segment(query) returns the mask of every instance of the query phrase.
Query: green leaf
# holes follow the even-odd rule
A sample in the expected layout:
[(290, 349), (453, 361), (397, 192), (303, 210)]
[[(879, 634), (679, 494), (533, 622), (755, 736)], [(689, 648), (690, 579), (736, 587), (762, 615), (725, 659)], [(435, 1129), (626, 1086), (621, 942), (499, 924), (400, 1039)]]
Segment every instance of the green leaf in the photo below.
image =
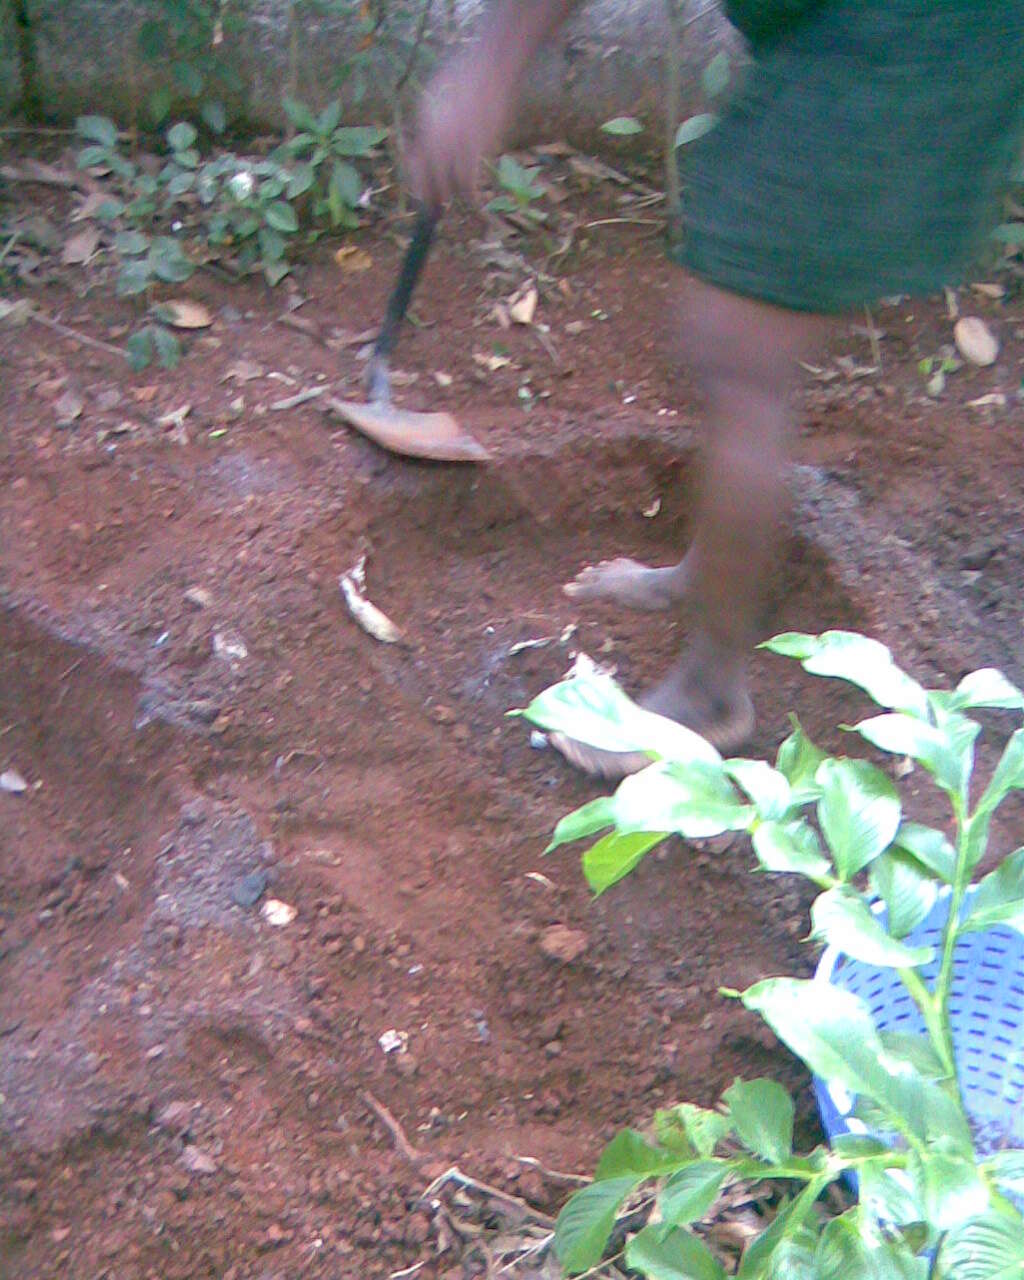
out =
[(336, 196), (347, 208), (355, 208), (360, 200), (364, 187), (363, 181), (357, 170), (350, 164), (344, 161), (336, 161), (333, 165), (330, 182), (330, 192)]
[(283, 279), (288, 275), (291, 269), (289, 265), (286, 261), (269, 261), (262, 264), (263, 273), (269, 285), (273, 288)]
[(152, 273), (148, 261), (135, 259), (124, 264), (119, 272), (116, 285), (116, 292), (118, 296), (131, 296), (143, 292), (152, 283)]
[(894, 842), (894, 849), (908, 853), (947, 884), (952, 884), (955, 873), (956, 851), (945, 835), (941, 832), (914, 822), (904, 822), (900, 827)]
[(298, 219), (296, 213), (286, 201), (274, 201), (264, 209), (264, 220), (269, 227), (279, 232), (292, 233), (298, 230)]
[(895, 665), (889, 650), (879, 642), (853, 632), (830, 631), (816, 637), (799, 633), (787, 633), (768, 642), (763, 646), (774, 652), (798, 658), (808, 673), (827, 677), (843, 679), (861, 688), (879, 705), (887, 709), (901, 711), (924, 719), (928, 719), (929, 705), (924, 689)]
[(120, 254), (126, 256), (136, 256), (148, 251), (150, 242), (147, 236), (137, 231), (128, 230), (117, 233), (114, 238), (114, 248)]
[(904, 1178), (894, 1175), (891, 1166), (893, 1156), (890, 1152), (878, 1158), (862, 1162), (857, 1165), (858, 1189), (858, 1200), (865, 1210), (877, 1220), (901, 1226), (907, 1226), (923, 1220), (925, 1212), (918, 1199), (907, 1186)]
[[(901, 713), (888, 713), (865, 720), (855, 726), (856, 732), (879, 749), (893, 754), (909, 757), (922, 765), (946, 791), (959, 794), (964, 789), (973, 765), (973, 752), (969, 747), (966, 759), (953, 735), (912, 716)], [(972, 726), (971, 744), (981, 727), (963, 717), (957, 717), (955, 723)]]
[(144, 370), (151, 362), (153, 358), (153, 344), (150, 331), (148, 327), (132, 335), (125, 341), (125, 350), (128, 355), (131, 368), (136, 372)]
[(1009, 739), (991, 780), (977, 805), (976, 814), (990, 815), (1010, 791), (1024, 788), (1024, 729), (1019, 729)]
[(928, 963), (935, 956), (932, 947), (911, 948), (890, 935), (870, 910), (859, 893), (843, 885), (820, 895), (812, 907), (812, 922), (816, 937), (854, 959), (873, 966), (895, 968), (909, 968)]
[[(656, 1118), (659, 1140), (665, 1146), (676, 1150), (680, 1145), (702, 1157), (710, 1157), (717, 1147), (733, 1130), (730, 1118), (718, 1111), (698, 1107), (688, 1103), (681, 1103), (667, 1111), (661, 1112)], [(684, 1140), (681, 1145), (679, 1137), (680, 1132)]]
[(881, 1037), (884, 1048), (889, 1055), (905, 1063), (926, 1079), (939, 1080), (945, 1078), (946, 1072), (934, 1048), (926, 1037), (917, 1033), (891, 1032), (881, 1032)]
[(153, 19), (148, 19), (141, 24), (138, 35), (138, 48), (143, 57), (149, 60), (156, 60), (164, 57), (169, 39), (168, 31), (164, 23)]
[(160, 125), (170, 113), (174, 99), (172, 91), (166, 86), (162, 86), (153, 91), (148, 100), (148, 108), (151, 121), (154, 126)]
[(626, 695), (609, 676), (586, 672), (547, 688), (520, 714), (545, 731), (562, 732), (588, 745), (616, 752), (644, 751), (674, 761), (699, 761), (720, 765), (721, 756), (704, 738), (673, 721), (641, 708)]
[(612, 800), (615, 824), (619, 831), (675, 832), (689, 839), (707, 838), (731, 830), (745, 830), (755, 816), (751, 806), (744, 804), (719, 765), (700, 762), (680, 763), (673, 761), (660, 761), (627, 778), (621, 783)]
[(332, 150), (339, 155), (351, 157), (361, 157), (366, 155), (387, 137), (388, 132), (386, 128), (370, 126), (359, 126), (357, 127), (345, 127), (334, 130), (331, 137)]
[(203, 76), (195, 66), (182, 61), (173, 63), (172, 74), (184, 93), (191, 97), (196, 98), (202, 93), (204, 82)]
[(961, 1226), (946, 1239), (940, 1254), (940, 1274), (950, 1280), (1024, 1280), (1024, 1219), (1020, 1214), (1003, 1216), (992, 1213)]
[(1006, 857), (1002, 864), (980, 881), (970, 902), (966, 917), (960, 927), (960, 932), (981, 932), (1001, 924), (1024, 934), (1024, 846)]
[(704, 1217), (716, 1201), (722, 1186), (730, 1171), (727, 1162), (719, 1160), (703, 1160), (692, 1164), (670, 1176), (657, 1198), (663, 1221), (678, 1226), (684, 1226)]
[(167, 131), (167, 142), (174, 151), (181, 151), (192, 147), (196, 141), (198, 136), (197, 131), (194, 126), (187, 122), (178, 122)]
[(871, 869), (871, 881), (873, 890), (885, 903), (887, 914), (887, 929), (894, 939), (903, 939), (927, 918), (934, 906), (938, 895), (938, 884), (934, 877), (914, 858), (891, 847), (873, 862)]
[(225, 105), (216, 99), (202, 103), (200, 110), (200, 116), (209, 129), (216, 134), (222, 134), (227, 126), (227, 115)]
[(1019, 1196), (1024, 1195), (1024, 1150), (1014, 1149), (999, 1151), (987, 1159), (986, 1164), (992, 1171), (992, 1176), (1004, 1193)]
[(805, 1228), (797, 1238), (782, 1237), (771, 1256), (769, 1266), (765, 1274), (765, 1280), (815, 1280), (814, 1259), (817, 1237), (816, 1233)]
[(819, 1239), (814, 1258), (814, 1280), (881, 1280), (872, 1258), (873, 1250), (862, 1229), (860, 1212), (854, 1209), (827, 1222)]
[(563, 817), (557, 825), (545, 853), (548, 853), (561, 846), (592, 835), (614, 825), (614, 809), (612, 797), (601, 796)]
[(111, 119), (97, 115), (79, 116), (76, 120), (76, 131), (79, 135), (87, 140), (98, 144), (105, 149), (111, 149), (117, 147), (118, 137), (118, 130), (116, 125)]
[(702, 1241), (690, 1232), (676, 1228), (665, 1229), (661, 1224), (654, 1226), (646, 1226), (627, 1243), (625, 1251), (625, 1262), (630, 1269), (639, 1272), (650, 1280), (725, 1280), (725, 1270)]
[(287, 242), (281, 234), (269, 227), (260, 227), (258, 234), (261, 255), (266, 262), (277, 262), (285, 256), (287, 246)]
[(611, 832), (585, 852), (582, 859), (583, 872), (589, 886), (596, 895), (600, 895), (631, 872), (649, 851), (666, 838), (666, 832)]
[(714, 126), (717, 122), (718, 116), (712, 113), (700, 113), (690, 117), (681, 124), (676, 132), (674, 144), (676, 148), (689, 144), (706, 135)]
[(316, 119), (316, 133), (322, 137), (329, 135), (336, 129), (340, 122), (342, 111), (342, 106), (340, 100), (336, 99), (325, 107)]
[(705, 69), (702, 75), (702, 86), (705, 93), (710, 97), (715, 97), (721, 94), (728, 85), (730, 77), (730, 59), (728, 53), (722, 51), (715, 55)]
[(997, 226), (992, 233), (995, 239), (1014, 248), (1024, 247), (1024, 222), (1009, 222)]
[(807, 823), (800, 819), (787, 822), (762, 822), (753, 830), (752, 843), (761, 866), (767, 871), (800, 874), (819, 882), (832, 874), (832, 865), (822, 852), (817, 836)]
[(653, 1146), (637, 1131), (628, 1129), (619, 1133), (605, 1148), (599, 1160), (595, 1174), (595, 1181), (604, 1181), (629, 1177), (637, 1184), (649, 1178), (663, 1175), (678, 1168), (683, 1161), (678, 1155), (661, 1148)]
[(638, 134), (643, 131), (643, 124), (633, 117), (621, 116), (609, 120), (601, 126), (602, 131), (614, 136), (629, 136)]
[[(806, 1244), (808, 1239), (807, 1220), (812, 1217), (814, 1206), (827, 1180), (815, 1179), (806, 1186), (795, 1199), (781, 1206), (770, 1226), (751, 1243), (743, 1254), (737, 1273), (737, 1280), (765, 1280), (770, 1277), (774, 1280), (791, 1280), (787, 1273), (775, 1265), (776, 1257), (786, 1252), (784, 1245), (786, 1241), (800, 1241)], [(810, 1236), (812, 1248), (815, 1236)]]
[(109, 159), (108, 152), (104, 147), (97, 145), (90, 145), (80, 149), (76, 155), (76, 162), (79, 168), (86, 169), (107, 164)]
[(290, 122), (297, 128), (314, 136), (317, 132), (317, 123), (316, 118), (312, 111), (305, 104), (285, 96), (282, 101), (283, 108)]
[(749, 1150), (766, 1161), (777, 1164), (783, 1163), (792, 1153), (794, 1117), (794, 1106), (789, 1094), (776, 1080), (758, 1079), (749, 1082), (737, 1081), (724, 1095), (735, 1131)]
[(828, 759), (820, 766), (817, 779), (823, 790), (818, 806), (818, 818), (841, 879), (848, 881), (890, 845), (899, 827), (901, 811), (899, 797), (893, 782), (878, 769), (864, 761)]
[(984, 668), (971, 673), (961, 680), (953, 696), (954, 705), (959, 709), (988, 708), (1024, 711), (1024, 694), (1005, 677), (1002, 672), (994, 668)]
[(744, 1005), (761, 1016), (778, 1036), (814, 1073), (830, 1083), (840, 1084), (853, 1094), (884, 1100), (892, 1081), (892, 1075), (882, 1064), (883, 1048), (868, 1007), (854, 994), (825, 982), (774, 977), (755, 984), (741, 995)]
[(983, 1214), (989, 1206), (989, 1193), (974, 1161), (941, 1154), (920, 1151), (911, 1154), (909, 1167), (928, 1222), (940, 1231), (952, 1230)]
[(784, 774), (763, 761), (743, 759), (731, 759), (725, 762), (725, 771), (746, 793), (754, 803), (761, 818), (768, 820), (779, 819), (785, 815), (791, 804), (791, 791), (789, 783)]
[(636, 1179), (630, 1176), (593, 1183), (573, 1195), (559, 1214), (555, 1231), (555, 1252), (568, 1274), (575, 1274), (596, 1266), (603, 1256), (620, 1204), (636, 1185)]
[(312, 165), (304, 163), (298, 165), (289, 175), (286, 191), (287, 199), (292, 200), (308, 191), (314, 184), (316, 175)]
[(168, 329), (155, 325), (151, 327), (154, 348), (158, 359), (163, 368), (175, 368), (181, 359), (181, 348), (178, 339)]
[(180, 172), (173, 175), (168, 183), (167, 188), (168, 194), (173, 197), (177, 197), (184, 194), (194, 186), (196, 178), (196, 174), (189, 172)]
[(798, 722), (795, 722), (794, 732), (780, 745), (775, 766), (790, 782), (792, 804), (801, 805), (819, 798), (821, 789), (816, 780), (817, 771), (823, 761), (827, 758), (826, 753), (816, 746), (804, 732)]
[(179, 283), (189, 278), (194, 270), (194, 266), (184, 253), (179, 243), (171, 237), (157, 237), (152, 243), (147, 257), (151, 270), (160, 280), (171, 283)]

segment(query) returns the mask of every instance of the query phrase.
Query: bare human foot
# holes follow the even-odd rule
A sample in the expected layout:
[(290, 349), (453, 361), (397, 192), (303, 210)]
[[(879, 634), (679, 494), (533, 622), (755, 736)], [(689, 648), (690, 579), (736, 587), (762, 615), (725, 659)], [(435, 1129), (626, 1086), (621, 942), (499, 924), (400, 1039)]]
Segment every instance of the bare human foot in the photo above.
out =
[[(686, 656), (674, 665), (663, 680), (643, 694), (638, 700), (639, 705), (684, 725), (704, 737), (723, 754), (729, 754), (749, 739), (754, 727), (754, 710), (746, 684), (736, 663), (728, 660), (713, 663)], [(559, 733), (549, 735), (549, 743), (575, 767), (590, 775), (615, 780), (640, 771), (651, 763), (650, 757), (641, 752), (618, 753), (596, 748)]]
[(667, 611), (678, 606), (685, 597), (690, 585), (691, 574), (686, 559), (674, 566), (655, 567), (627, 558), (617, 558), (584, 568), (571, 582), (563, 586), (563, 593), (577, 601), (609, 600), (631, 609), (653, 612)]

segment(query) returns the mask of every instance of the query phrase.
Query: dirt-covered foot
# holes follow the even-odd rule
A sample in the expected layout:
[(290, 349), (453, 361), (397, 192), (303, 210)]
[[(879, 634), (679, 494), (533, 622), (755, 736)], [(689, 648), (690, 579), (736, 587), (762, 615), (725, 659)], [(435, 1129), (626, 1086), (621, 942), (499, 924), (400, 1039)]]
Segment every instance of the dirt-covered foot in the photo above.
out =
[[(676, 721), (700, 734), (726, 756), (744, 744), (752, 734), (755, 722), (752, 700), (743, 681), (736, 673), (727, 676), (723, 670), (706, 671), (689, 659), (683, 659), (673, 667), (663, 680), (638, 699), (640, 705)], [(640, 771), (651, 763), (650, 757), (640, 752), (618, 753), (596, 748), (559, 733), (549, 735), (549, 743), (575, 767), (590, 775), (615, 780)]]
[(628, 558), (617, 558), (584, 568), (574, 579), (563, 587), (564, 594), (577, 601), (610, 600), (628, 608), (644, 611), (665, 611), (677, 606), (686, 594), (689, 576), (684, 564), (664, 567), (653, 567)]

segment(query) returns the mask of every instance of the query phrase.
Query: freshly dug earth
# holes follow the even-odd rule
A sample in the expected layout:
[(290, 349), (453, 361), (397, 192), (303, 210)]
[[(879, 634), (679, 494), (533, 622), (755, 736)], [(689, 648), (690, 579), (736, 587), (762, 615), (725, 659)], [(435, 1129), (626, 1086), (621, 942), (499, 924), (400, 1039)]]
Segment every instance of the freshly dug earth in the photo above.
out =
[[(590, 901), (573, 852), (541, 857), (554, 822), (597, 791), (504, 714), (562, 675), (576, 649), (615, 665), (630, 690), (658, 672), (683, 637), (675, 620), (576, 607), (559, 589), (585, 562), (625, 554), (666, 562), (687, 544), (699, 405), (672, 370), (664, 307), (673, 277), (650, 226), (611, 224), (600, 194), (579, 205), (576, 248), (549, 262), (534, 327), (500, 328), (491, 306), (524, 280), (480, 251), (481, 223), (470, 216), (446, 226), (399, 357), (406, 406), (454, 408), (495, 456), (483, 469), (420, 465), (385, 455), (321, 411), (322, 397), (274, 408), (306, 388), (358, 393), (360, 333), (378, 318), (399, 253), (387, 234), (363, 235), (374, 269), (347, 274), (326, 249), (277, 292), (200, 275), (171, 295), (203, 302), (213, 316), (176, 370), (130, 373), (122, 360), (31, 323), (0, 328), (0, 770), (18, 770), (28, 790), (0, 796), (0, 1276), (14, 1278), (380, 1277), (417, 1266), (421, 1279), (481, 1274), (483, 1265), (416, 1205), (432, 1168), (452, 1164), (555, 1213), (568, 1185), (540, 1169), (585, 1173), (615, 1129), (679, 1098), (710, 1104), (735, 1076), (774, 1073), (799, 1087), (802, 1074), (753, 1017), (718, 994), (771, 974), (808, 972), (806, 902), (788, 880), (754, 874), (746, 843), (671, 844), (600, 901)], [(960, 307), (985, 319), (1003, 343), (996, 365), (952, 373), (940, 398), (927, 398), (918, 364), (952, 339), (946, 303), (890, 305), (877, 313), (883, 369), (872, 373), (869, 339), (846, 323), (807, 386), (794, 480), (797, 515), (763, 629), (854, 627), (884, 639), (919, 678), (936, 684), (988, 663), (1024, 680), (1020, 601), (1024, 580), (1023, 307), (964, 289)], [(750, 753), (774, 752), (792, 709), (827, 747), (850, 749), (838, 726), (864, 709), (857, 697), (764, 655), (753, 663), (760, 730)], [(96, 339), (119, 343), (138, 315), (100, 283), (103, 264), (54, 273), (31, 297), (44, 313)], [(368, 596), (402, 628), (403, 643), (384, 647), (357, 627), (343, 605), (337, 579), (366, 554)], [(373, 1110), (386, 1105), (427, 1163), (411, 1164)], [(1020, 806), (994, 832), (1000, 852), (1019, 844)], [(915, 775), (904, 781), (921, 816), (942, 818)], [(290, 923), (273, 925), (261, 912), (269, 898), (295, 909)], [(1007, 726), (994, 716), (981, 758), (989, 763)], [(23, 188), (58, 221), (64, 197)], [(290, 286), (307, 301), (283, 324)], [(539, 239), (524, 246), (535, 267), (550, 250)], [(806, 1091), (803, 1131), (815, 1139)]]

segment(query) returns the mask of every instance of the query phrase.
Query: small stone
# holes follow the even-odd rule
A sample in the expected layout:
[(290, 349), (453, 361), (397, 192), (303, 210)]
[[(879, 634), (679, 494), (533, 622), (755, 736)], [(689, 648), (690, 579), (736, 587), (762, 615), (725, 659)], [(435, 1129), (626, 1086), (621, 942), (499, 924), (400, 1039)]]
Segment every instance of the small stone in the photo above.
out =
[(970, 363), (982, 367), (992, 365), (999, 355), (999, 343), (985, 322), (980, 317), (966, 316), (960, 319), (954, 328), (954, 340), (961, 355)]
[(232, 900), (237, 905), (244, 908), (253, 907), (260, 899), (266, 890), (268, 882), (268, 877), (266, 871), (258, 871), (247, 874), (233, 884), (231, 891)]
[(564, 925), (552, 925), (542, 933), (539, 945), (543, 954), (559, 963), (570, 964), (585, 953), (589, 945), (589, 939), (583, 931), (571, 929)]
[(553, 1058), (560, 1056), (562, 1052), (562, 1046), (560, 1042), (556, 1041), (550, 1041), (543, 1046), (546, 1057)]
[(210, 608), (213, 603), (213, 598), (211, 594), (207, 589), (200, 586), (191, 586), (184, 591), (184, 599), (195, 607), (201, 609)]
[(565, 1019), (559, 1013), (546, 1018), (538, 1025), (537, 1034), (539, 1042), (543, 1045), (561, 1039), (565, 1026)]
[(17, 770), (11, 769), (0, 773), (0, 791), (16, 795), (25, 793), (28, 788), (28, 783)]
[(181, 1158), (181, 1163), (188, 1172), (201, 1176), (207, 1176), (216, 1173), (218, 1166), (214, 1159), (202, 1148), (190, 1144), (184, 1148)]
[(410, 1053), (407, 1052), (403, 1054), (395, 1055), (392, 1059), (397, 1073), (404, 1078), (410, 1078), (417, 1074), (419, 1067), (417, 1059)]
[(158, 1127), (180, 1135), (186, 1133), (191, 1124), (192, 1109), (189, 1104), (181, 1100), (175, 1100), (165, 1105), (156, 1115), (155, 1122)]
[(275, 927), (285, 927), (289, 925), (296, 919), (297, 909), (290, 904), (274, 899), (269, 899), (263, 906), (261, 913), (264, 919), (271, 925)]

